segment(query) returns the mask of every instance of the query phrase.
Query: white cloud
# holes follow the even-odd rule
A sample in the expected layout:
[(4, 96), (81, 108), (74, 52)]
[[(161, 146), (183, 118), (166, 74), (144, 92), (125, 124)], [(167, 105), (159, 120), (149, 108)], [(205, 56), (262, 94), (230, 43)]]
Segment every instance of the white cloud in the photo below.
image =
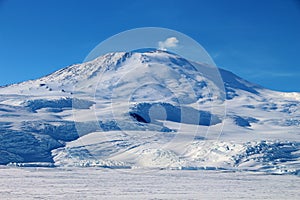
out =
[(177, 46), (179, 42), (179, 40), (175, 37), (170, 37), (168, 38), (164, 41), (159, 41), (158, 44), (159, 49), (163, 50), (167, 50), (168, 48), (172, 48), (177, 47)]

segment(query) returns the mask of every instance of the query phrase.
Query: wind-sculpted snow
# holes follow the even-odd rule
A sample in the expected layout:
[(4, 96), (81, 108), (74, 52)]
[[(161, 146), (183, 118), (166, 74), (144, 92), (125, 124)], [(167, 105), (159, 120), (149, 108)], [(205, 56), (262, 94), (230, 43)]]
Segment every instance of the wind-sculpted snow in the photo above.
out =
[(234, 93), (235, 89), (242, 90), (258, 95), (259, 94), (258, 90), (262, 87), (259, 86), (246, 81), (241, 78), (237, 76), (231, 72), (221, 69), (220, 70), (220, 71), (222, 78), (224, 82), (225, 87), (228, 93), (230, 93), (230, 95), (232, 95), (231, 93)]
[(235, 115), (237, 116), (231, 116), (231, 117), (234, 121), (235, 124), (242, 127), (251, 127), (251, 123), (257, 123), (259, 120), (256, 119), (251, 117), (243, 117), (239, 116)]
[(62, 146), (62, 144), (54, 139), (47, 135), (43, 136), (36, 135), (35, 133), (16, 131), (7, 129), (0, 132), (0, 149), (1, 153), (0, 162), (2, 164), (6, 164), (12, 162), (53, 162), (51, 154), (51, 150)]
[(39, 121), (27, 121), (22, 123), (22, 131), (26, 132), (30, 132), (41, 135), (46, 135), (51, 136), (53, 139), (57, 140), (66, 141), (70, 141), (74, 140), (78, 138), (78, 136), (74, 122), (62, 121), (61, 122), (57, 121), (55, 124), (51, 124), (51, 122)]
[[(178, 107), (168, 103), (141, 103), (134, 106), (130, 112), (130, 115), (138, 121), (146, 123), (150, 123), (159, 120), (164, 120), (182, 123), (200, 125), (208, 126), (218, 124), (222, 121), (216, 116), (207, 111), (200, 111), (190, 107)], [(184, 116), (183, 112), (184, 113), (188, 113), (190, 116)], [(195, 118), (191, 116), (199, 116)], [(164, 113), (165, 111), (165, 117)]]
[(24, 101), (24, 106), (28, 108), (32, 111), (35, 112), (40, 109), (45, 108), (51, 109), (48, 111), (57, 112), (62, 111), (63, 108), (67, 108), (82, 109), (87, 109), (91, 107), (95, 102), (79, 99), (65, 98), (61, 98), (59, 99), (48, 100), (46, 99), (39, 99), (29, 100), (25, 102)]
[[(275, 92), (249, 82), (223, 69), (217, 70), (203, 63), (196, 63), (169, 52), (152, 49), (141, 51), (109, 53), (86, 63), (71, 65), (42, 78), (0, 88), (0, 164), (25, 167), (49, 167), (70, 166), (89, 167), (167, 169), (190, 170), (215, 170), (248, 171), (281, 174), (290, 174), (299, 175), (299, 160), (300, 94)], [(217, 80), (218, 71), (222, 80)]]
[(300, 163), (299, 159), (300, 153), (300, 143), (296, 142), (264, 141), (260, 141), (258, 142), (250, 142), (245, 144), (245, 150), (234, 157), (235, 165), (241, 169), (245, 169), (255, 171), (260, 171), (272, 173), (285, 174), (285, 173), (299, 175), (300, 177)]

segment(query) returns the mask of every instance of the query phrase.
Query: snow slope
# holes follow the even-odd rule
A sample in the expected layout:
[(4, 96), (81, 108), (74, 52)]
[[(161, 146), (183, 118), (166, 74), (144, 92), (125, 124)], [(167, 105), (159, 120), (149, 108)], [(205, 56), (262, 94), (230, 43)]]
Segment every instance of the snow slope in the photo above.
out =
[(196, 63), (165, 51), (146, 51), (144, 52), (119, 52), (107, 54), (87, 63), (72, 65), (36, 80), (32, 80), (0, 88), (0, 164), (20, 166), (95, 166), (115, 168), (130, 168), (197, 169), (262, 171), (267, 173), (292, 174), (299, 175), (300, 163), (300, 147), (299, 134), (300, 122), (300, 93), (285, 93), (272, 91), (251, 83), (223, 69), (217, 70), (202, 63)]

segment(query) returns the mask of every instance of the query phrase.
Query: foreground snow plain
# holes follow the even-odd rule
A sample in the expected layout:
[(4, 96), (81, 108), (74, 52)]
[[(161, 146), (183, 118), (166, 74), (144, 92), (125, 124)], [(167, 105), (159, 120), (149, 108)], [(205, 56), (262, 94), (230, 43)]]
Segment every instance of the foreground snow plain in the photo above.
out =
[(123, 170), (96, 168), (16, 168), (0, 167), (0, 195), (2, 200), (11, 199), (299, 199), (300, 180), (298, 177), (290, 175), (269, 175), (261, 173), (241, 172), (213, 171), (157, 170), (121, 169)]

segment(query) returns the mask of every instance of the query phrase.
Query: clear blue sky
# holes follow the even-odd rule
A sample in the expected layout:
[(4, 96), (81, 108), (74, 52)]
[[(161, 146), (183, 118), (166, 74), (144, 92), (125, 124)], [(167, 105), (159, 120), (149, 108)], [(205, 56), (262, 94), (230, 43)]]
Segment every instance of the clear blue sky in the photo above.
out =
[(117, 33), (130, 29), (140, 27), (163, 27), (173, 29), (184, 33), (198, 41), (208, 52), (213, 58), (217, 65), (231, 71), (248, 80), (262, 85), (268, 88), (283, 91), (300, 91), (300, 2), (296, 0), (211, 0), (204, 1), (198, 0), (184, 0), (180, 1), (172, 0), (111, 0), (107, 1), (93, 0), (0, 0), (0, 85), (3, 85), (40, 77), (68, 65), (82, 62), (89, 52), (100, 42)]

